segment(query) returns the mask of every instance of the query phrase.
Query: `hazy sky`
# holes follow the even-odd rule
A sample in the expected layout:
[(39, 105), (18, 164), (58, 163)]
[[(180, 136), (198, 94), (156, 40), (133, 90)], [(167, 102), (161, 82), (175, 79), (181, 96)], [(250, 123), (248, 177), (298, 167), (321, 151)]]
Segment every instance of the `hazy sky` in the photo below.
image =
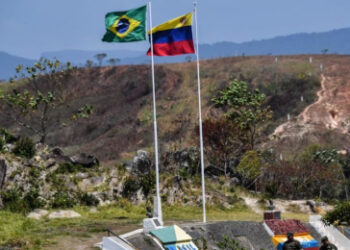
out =
[[(0, 50), (16, 55), (33, 58), (37, 58), (42, 52), (49, 51), (67, 49), (98, 50), (109, 49), (128, 49), (145, 50), (148, 46), (147, 42), (141, 42), (129, 44), (115, 44), (102, 43), (101, 39), (104, 33), (104, 16), (107, 12), (137, 7), (147, 2), (143, 0), (0, 0)], [(326, 31), (339, 28), (350, 27), (350, 0), (344, 0), (211, 0), (199, 0), (199, 38), (201, 43), (212, 43), (220, 41), (228, 41), (241, 42), (256, 39), (256, 40), (294, 33)], [(192, 10), (193, 6), (193, 0), (153, 0), (153, 24), (156, 25)]]

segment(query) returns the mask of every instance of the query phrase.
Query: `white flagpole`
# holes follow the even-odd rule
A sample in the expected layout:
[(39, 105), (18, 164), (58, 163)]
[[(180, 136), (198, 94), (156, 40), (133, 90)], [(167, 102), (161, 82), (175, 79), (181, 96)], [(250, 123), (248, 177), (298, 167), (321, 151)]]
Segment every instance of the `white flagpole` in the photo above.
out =
[(202, 194), (203, 214), (203, 223), (206, 223), (206, 202), (205, 187), (205, 183), (204, 162), (203, 141), (202, 121), (201, 106), (201, 95), (200, 74), (199, 53), (199, 49), (198, 28), (197, 7), (197, 2), (194, 2), (195, 25), (196, 31), (196, 47), (197, 65), (197, 69), (198, 89), (198, 100), (199, 116), (199, 120), (200, 140), (200, 147), (201, 163), (201, 167), (202, 187)]
[(156, 203), (157, 207), (156, 209), (158, 217), (161, 223), (162, 224), (163, 224), (162, 211), (160, 195), (159, 178), (159, 169), (158, 148), (158, 142), (157, 127), (156, 106), (155, 82), (154, 58), (152, 28), (153, 27), (152, 22), (152, 15), (151, 2), (148, 3), (149, 14), (150, 36), (151, 50), (152, 72), (152, 76), (153, 98), (153, 108), (154, 130), (154, 135), (155, 155), (156, 187), (156, 197), (157, 201)]

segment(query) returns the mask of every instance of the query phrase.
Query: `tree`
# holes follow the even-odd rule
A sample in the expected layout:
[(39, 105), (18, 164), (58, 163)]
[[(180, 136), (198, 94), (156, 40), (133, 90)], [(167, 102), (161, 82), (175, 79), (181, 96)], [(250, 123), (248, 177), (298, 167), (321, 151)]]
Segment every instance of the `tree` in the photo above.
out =
[(188, 63), (192, 61), (192, 56), (186, 56), (185, 59), (187, 63), (188, 61)]
[[(74, 74), (75, 70), (69, 62), (62, 64), (57, 60), (53, 61), (46, 59), (41, 59), (30, 67), (25, 67), (21, 65), (16, 68), (17, 75), (10, 81), (14, 87), (9, 91), (5, 93), (0, 93), (0, 99), (2, 110), (10, 119), (23, 128), (27, 129), (40, 137), (40, 142), (45, 144), (48, 131), (49, 125), (54, 123), (59, 118), (55, 117), (55, 121), (50, 119), (52, 114), (55, 109), (66, 104), (66, 88), (63, 83)], [(86, 104), (71, 115), (71, 121), (81, 117), (86, 118), (92, 113), (92, 107)]]
[(247, 82), (235, 80), (224, 90), (219, 92), (218, 96), (211, 99), (215, 103), (216, 107), (222, 107), (226, 112), (226, 117), (234, 123), (240, 131), (240, 138), (244, 144), (248, 146), (248, 150), (253, 150), (261, 133), (261, 124), (272, 118), (272, 112), (269, 106), (265, 106), (266, 100), (266, 96), (257, 89), (253, 90), (248, 89)]
[(86, 65), (85, 63), (86, 67), (88, 67), (89, 68), (93, 66), (93, 61), (89, 59), (86, 61)]
[(327, 54), (328, 50), (329, 49), (322, 49), (321, 52), (323, 55)]
[(95, 57), (97, 60), (99, 64), (99, 67), (101, 67), (103, 63), (103, 61), (107, 56), (107, 54), (105, 53), (98, 53), (100, 54), (96, 54)]
[[(238, 154), (242, 151), (242, 144), (239, 138), (239, 131), (233, 122), (224, 118), (222, 118), (218, 120), (212, 120), (208, 119), (203, 122), (203, 137), (205, 148), (211, 162), (218, 165), (223, 166), (225, 176), (227, 176), (227, 169), (232, 158)], [(198, 136), (199, 131), (198, 126), (195, 130)]]
[(114, 66), (121, 61), (119, 58), (110, 58), (108, 61), (110, 65)]

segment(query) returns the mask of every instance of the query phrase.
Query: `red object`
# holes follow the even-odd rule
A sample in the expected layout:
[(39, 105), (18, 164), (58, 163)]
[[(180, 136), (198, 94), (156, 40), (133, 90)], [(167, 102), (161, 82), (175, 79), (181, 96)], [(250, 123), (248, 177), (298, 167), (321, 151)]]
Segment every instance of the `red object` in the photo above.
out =
[(276, 219), (280, 220), (281, 219), (281, 215), (280, 211), (265, 211), (264, 214), (264, 221), (267, 220), (271, 220)]
[[(169, 43), (161, 43), (153, 44), (153, 50), (154, 56), (172, 56), (186, 54), (191, 54), (195, 53), (194, 44), (193, 45), (193, 40), (183, 40), (185, 41), (180, 41)], [(147, 53), (148, 56), (152, 55), (151, 54), (151, 49), (149, 49)]]
[(309, 248), (304, 248), (304, 250), (319, 250), (319, 248), (317, 247), (313, 247)]
[(297, 220), (278, 220), (275, 219), (271, 220), (265, 220), (265, 222), (274, 234), (275, 235), (285, 235), (289, 232), (291, 232), (295, 234), (298, 233), (306, 233), (310, 232), (308, 230), (301, 221)]

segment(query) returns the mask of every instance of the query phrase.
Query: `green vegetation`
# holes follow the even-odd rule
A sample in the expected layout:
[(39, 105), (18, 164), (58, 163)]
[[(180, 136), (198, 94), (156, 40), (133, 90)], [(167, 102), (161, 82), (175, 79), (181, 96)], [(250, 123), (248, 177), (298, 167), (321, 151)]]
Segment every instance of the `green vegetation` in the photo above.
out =
[(217, 245), (220, 250), (246, 250), (246, 249), (240, 246), (240, 244), (233, 239), (230, 239), (226, 236), (224, 236), (221, 242), (220, 241)]
[(36, 208), (40, 208), (44, 206), (46, 204), (39, 198), (39, 194), (37, 189), (33, 188), (27, 192), (24, 196), (22, 191), (18, 189), (13, 189), (1, 192), (1, 195), (4, 207), (4, 210), (7, 210), (13, 212), (25, 214), (31, 211)]
[(217, 107), (223, 107), (227, 109), (226, 116), (238, 127), (240, 134), (240, 138), (245, 145), (247, 145), (250, 150), (254, 150), (256, 144), (261, 132), (261, 124), (272, 118), (272, 114), (270, 107), (265, 105), (266, 101), (266, 95), (261, 93), (258, 89), (250, 90), (246, 82), (235, 80), (224, 90), (219, 92), (218, 97), (214, 97), (212, 100)]
[[(16, 85), (9, 91), (4, 92), (0, 91), (0, 102), (8, 111), (6, 114), (14, 123), (40, 137), (40, 142), (45, 143), (48, 131), (49, 124), (51, 121), (49, 118), (55, 108), (66, 103), (65, 96), (65, 91), (63, 87), (63, 83), (75, 70), (68, 61), (64, 66), (57, 60), (52, 61), (47, 59), (41, 59), (30, 67), (26, 67), (19, 65), (16, 69), (17, 74), (11, 81), (12, 84), (16, 80), (24, 83), (18, 89)], [(92, 112), (92, 106), (85, 104), (74, 113), (72, 119), (80, 117), (87, 118)]]
[(22, 156), (28, 158), (32, 158), (35, 154), (35, 145), (33, 141), (30, 138), (26, 137), (22, 137), (16, 142), (15, 147), (13, 150), (13, 153), (18, 156)]
[(348, 226), (350, 223), (350, 202), (344, 202), (339, 204), (331, 211), (326, 213), (326, 214), (322, 219), (322, 220), (326, 225), (337, 224), (346, 223)]

